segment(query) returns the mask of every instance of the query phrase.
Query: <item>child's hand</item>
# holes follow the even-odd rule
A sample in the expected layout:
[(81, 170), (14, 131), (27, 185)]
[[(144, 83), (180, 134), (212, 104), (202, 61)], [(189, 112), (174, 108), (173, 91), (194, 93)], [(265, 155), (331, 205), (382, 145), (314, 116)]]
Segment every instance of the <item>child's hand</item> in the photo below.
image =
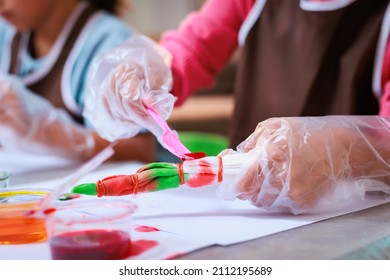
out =
[(10, 76), (0, 76), (0, 144), (7, 150), (23, 151), (33, 153), (50, 154), (54, 154), (72, 158), (83, 159), (90, 157), (94, 151), (95, 142), (92, 132), (75, 123), (65, 111), (54, 107), (50, 102), (26, 89), (20, 81), (16, 77)]
[[(355, 117), (345, 116), (335, 116), (331, 117), (273, 118), (259, 124), (254, 132), (243, 142), (237, 147), (237, 152), (247, 154), (247, 162), (238, 176), (232, 183), (223, 183), (224, 193), (231, 192), (240, 199), (249, 200), (256, 206), (274, 210), (289, 211), (293, 213), (299, 213), (315, 207), (322, 201), (326, 200), (330, 202), (358, 195), (362, 196), (366, 191), (375, 190), (389, 192), (390, 188), (386, 185), (390, 180), (390, 167), (388, 163), (390, 156), (390, 133), (388, 120), (374, 116)], [(331, 195), (342, 189), (335, 197)]]
[(145, 106), (151, 107), (164, 119), (168, 119), (172, 111), (175, 99), (169, 92), (172, 80), (169, 62), (166, 62), (165, 57), (169, 57), (168, 53), (151, 40), (143, 36), (134, 35), (128, 41), (114, 49), (107, 52), (95, 60), (91, 68), (89, 79), (89, 86), (90, 92), (86, 95), (85, 115), (94, 126), (101, 136), (111, 141), (136, 135), (142, 128), (146, 128), (158, 137), (162, 135), (162, 131), (156, 124), (146, 110)]
[(16, 91), (17, 89), (13, 86), (12, 79), (4, 76), (0, 76), (0, 125), (2, 129), (1, 135), (5, 133), (4, 129), (5, 130), (12, 130), (19, 135), (23, 135), (27, 133), (29, 128), (31, 125), (31, 121), (29, 117), (27, 112), (26, 104), (21, 100)]

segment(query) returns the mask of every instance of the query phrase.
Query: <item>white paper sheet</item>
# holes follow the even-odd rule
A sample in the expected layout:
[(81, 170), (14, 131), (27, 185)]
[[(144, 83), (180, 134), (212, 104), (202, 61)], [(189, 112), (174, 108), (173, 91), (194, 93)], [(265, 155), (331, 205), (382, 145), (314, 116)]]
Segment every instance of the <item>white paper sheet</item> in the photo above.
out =
[[(137, 204), (138, 208), (134, 216), (132, 238), (135, 243), (140, 240), (155, 241), (157, 245), (141, 254), (129, 258), (134, 259), (169, 259), (175, 256), (185, 254), (198, 249), (216, 244), (227, 245), (245, 241), (316, 222), (325, 219), (375, 206), (390, 201), (390, 200), (378, 197), (368, 197), (363, 201), (359, 201), (339, 210), (330, 213), (298, 215), (271, 213), (258, 209), (244, 201), (223, 201), (215, 195), (215, 187), (208, 187), (193, 189), (183, 186), (177, 189), (149, 193), (145, 193), (126, 197)], [(0, 259), (51, 259), (48, 243), (44, 243), (21, 245), (6, 245), (0, 246)], [(102, 169), (83, 177), (80, 182), (93, 182), (109, 175), (122, 174), (130, 174), (139, 168), (141, 164), (124, 164)], [(46, 187), (51, 188), (57, 184), (59, 180), (44, 181), (23, 186), (34, 187)], [(159, 231), (149, 232), (140, 232), (135, 230), (137, 226), (150, 226), (159, 229)]]

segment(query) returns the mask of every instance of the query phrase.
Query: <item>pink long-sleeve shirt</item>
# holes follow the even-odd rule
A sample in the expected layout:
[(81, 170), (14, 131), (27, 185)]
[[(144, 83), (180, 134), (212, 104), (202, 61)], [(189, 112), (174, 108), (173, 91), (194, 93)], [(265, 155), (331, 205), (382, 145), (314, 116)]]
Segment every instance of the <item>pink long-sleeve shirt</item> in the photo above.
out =
[(390, 40), (388, 41), (387, 46), (384, 58), (381, 78), (381, 83), (382, 93), (383, 93), (380, 100), (380, 110), (379, 115), (386, 117), (390, 117)]
[[(180, 105), (192, 94), (200, 89), (212, 86), (218, 73), (225, 67), (234, 52), (238, 46), (238, 35), (243, 24), (249, 15), (256, 0), (208, 0), (200, 11), (195, 12), (189, 15), (181, 24), (178, 30), (165, 32), (162, 37), (160, 42), (165, 47), (174, 55), (172, 63), (172, 69), (174, 80), (172, 92), (178, 99), (175, 105)], [(381, 69), (380, 106), (380, 115), (390, 117), (390, 43), (388, 42), (386, 47)], [(310, 1), (325, 2), (338, 1), (340, 0), (312, 0)]]

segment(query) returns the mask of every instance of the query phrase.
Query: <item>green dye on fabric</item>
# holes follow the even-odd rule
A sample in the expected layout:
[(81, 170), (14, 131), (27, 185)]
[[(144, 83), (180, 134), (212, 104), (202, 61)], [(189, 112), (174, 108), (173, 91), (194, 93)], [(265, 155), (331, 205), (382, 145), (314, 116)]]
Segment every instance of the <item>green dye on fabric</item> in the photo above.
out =
[(137, 173), (154, 170), (174, 170), (172, 171), (177, 170), (177, 166), (175, 164), (159, 162), (155, 162), (148, 164), (144, 166), (137, 171)]
[(72, 188), (71, 192), (74, 193), (80, 194), (91, 195), (95, 196), (97, 194), (96, 189), (96, 184), (94, 183), (85, 183), (76, 186)]
[[(178, 174), (174, 175), (176, 176), (162, 177), (160, 177), (156, 179), (158, 183), (158, 185), (155, 191), (165, 190), (167, 189), (176, 188), (180, 186), (180, 179)], [(186, 181), (188, 177), (188, 174), (184, 174), (184, 181)]]

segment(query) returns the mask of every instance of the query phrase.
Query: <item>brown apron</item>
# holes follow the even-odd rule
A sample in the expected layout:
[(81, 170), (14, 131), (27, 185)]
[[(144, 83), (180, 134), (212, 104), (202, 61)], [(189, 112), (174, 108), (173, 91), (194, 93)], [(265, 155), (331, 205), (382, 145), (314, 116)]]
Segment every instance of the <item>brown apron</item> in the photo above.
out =
[(358, 0), (343, 8), (332, 11), (304, 11), (299, 6), (299, 0), (267, 0), (259, 19), (250, 30), (241, 53), (241, 59), (237, 74), (237, 82), (235, 90), (236, 105), (231, 130), (231, 147), (235, 147), (252, 133), (259, 122), (271, 117), (304, 116), (335, 115), (353, 114), (364, 115), (378, 113), (378, 104), (373, 94), (372, 87), (373, 66), (377, 43), (383, 17), (390, 0)]
[[(82, 30), (89, 18), (93, 15), (95, 11), (92, 7), (89, 7), (84, 10), (76, 21), (72, 29), (56, 62), (47, 74), (39, 80), (27, 86), (31, 91), (49, 100), (54, 107), (65, 109), (77, 122), (82, 123), (82, 117), (74, 114), (66, 107), (62, 98), (61, 81), (64, 66), (70, 53)], [(9, 73), (17, 75), (16, 71), (18, 62), (18, 53), (20, 42), (21, 34), (17, 33), (14, 38), (11, 47), (11, 61)]]

